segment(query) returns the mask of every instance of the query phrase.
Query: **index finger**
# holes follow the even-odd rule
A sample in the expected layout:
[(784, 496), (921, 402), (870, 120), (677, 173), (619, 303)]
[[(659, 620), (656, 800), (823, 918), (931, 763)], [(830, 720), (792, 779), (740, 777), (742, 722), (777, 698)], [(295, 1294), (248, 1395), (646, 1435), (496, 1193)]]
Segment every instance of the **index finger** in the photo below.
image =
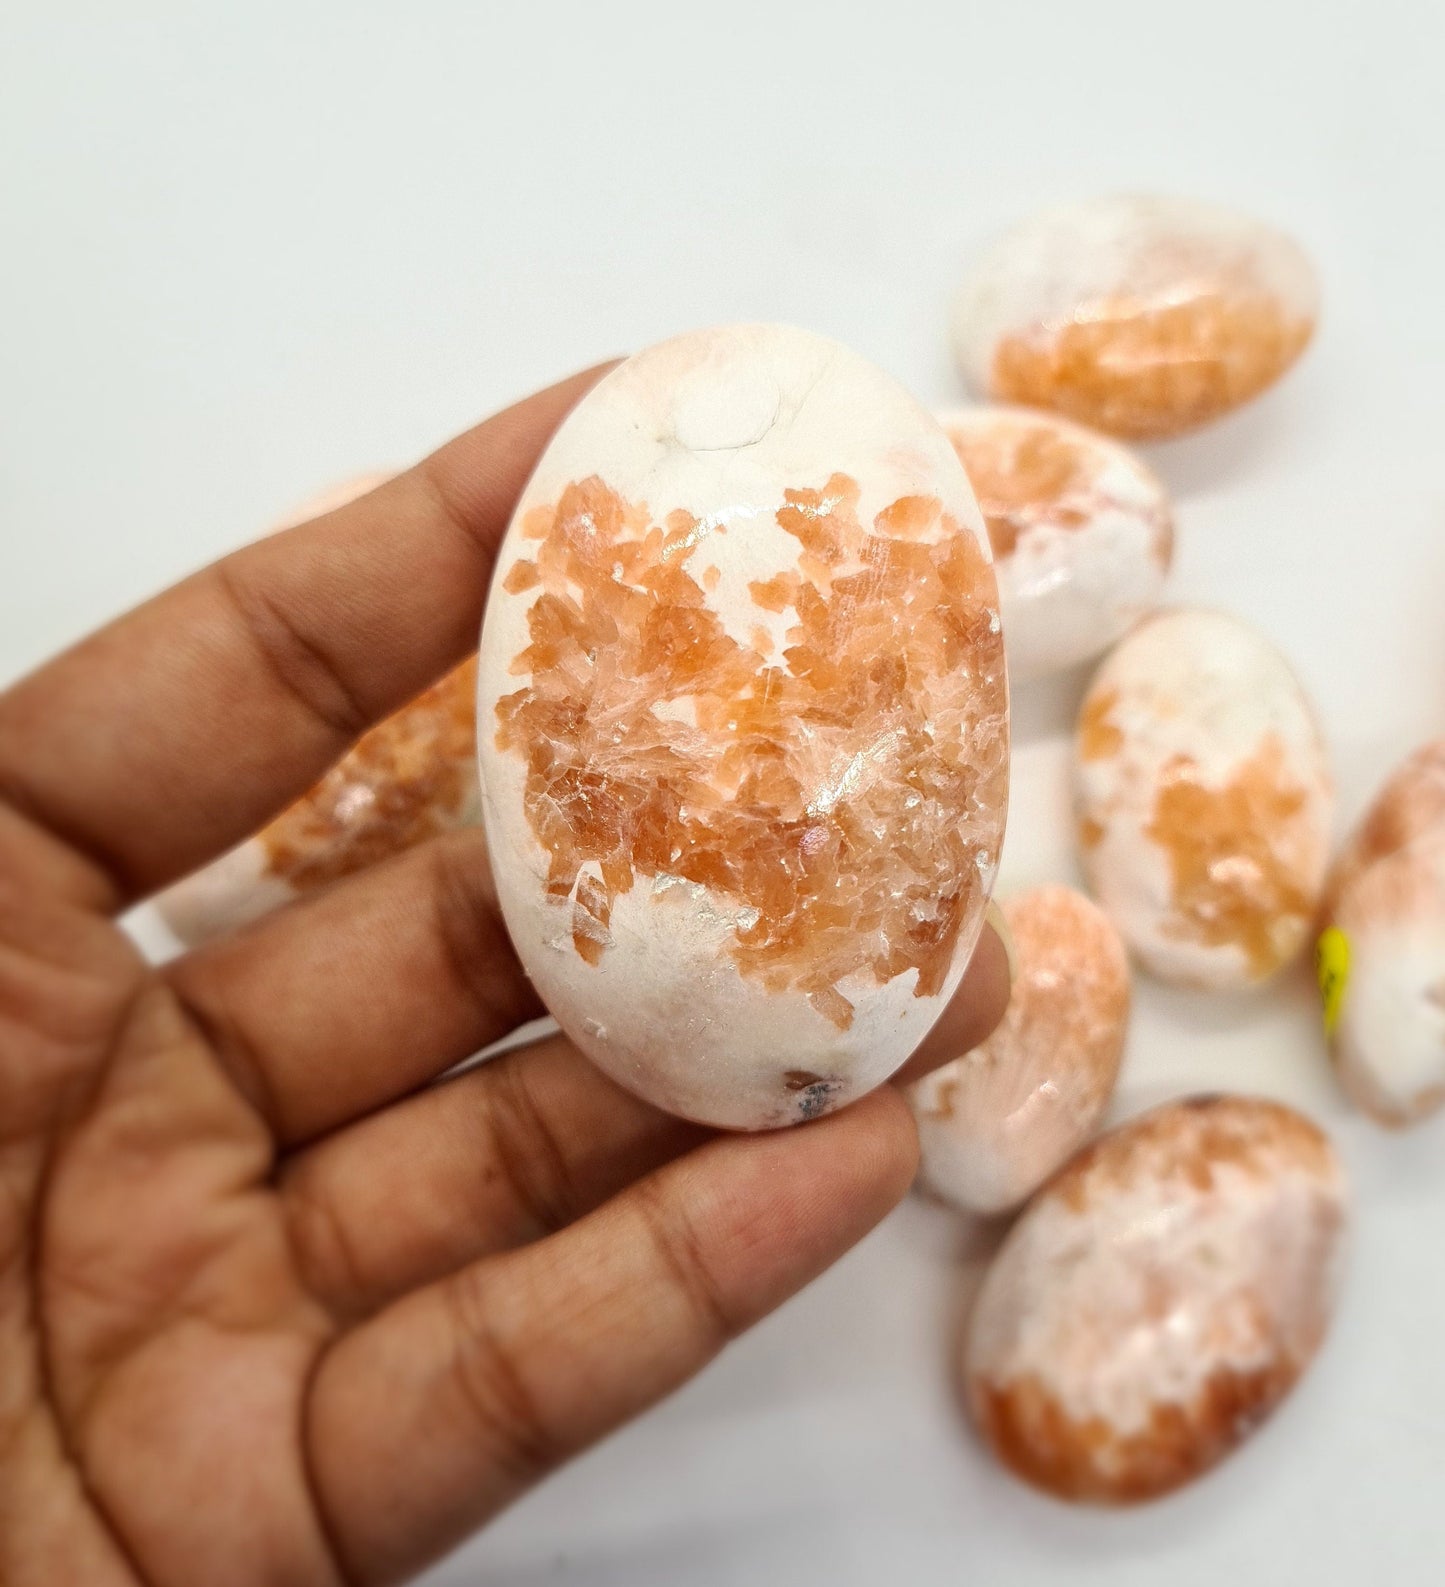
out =
[(515, 501), (544, 445), (569, 409), (609, 366), (598, 366), (536, 394), (469, 431), (369, 495), (312, 522), (275, 534), (211, 565), (94, 634), (0, 695), (0, 797), (83, 855), (107, 878), (118, 905), (153, 891), (243, 838), (306, 789), (369, 726), (419, 693), (474, 647), (495, 554)]

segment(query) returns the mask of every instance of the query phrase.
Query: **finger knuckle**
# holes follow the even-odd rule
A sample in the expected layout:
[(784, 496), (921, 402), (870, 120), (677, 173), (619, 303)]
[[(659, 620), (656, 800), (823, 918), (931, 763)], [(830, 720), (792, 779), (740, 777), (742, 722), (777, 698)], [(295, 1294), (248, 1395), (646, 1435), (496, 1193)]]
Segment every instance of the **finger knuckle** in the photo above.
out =
[(372, 1286), (349, 1227), (330, 1192), (324, 1186), (312, 1183), (309, 1174), (299, 1170), (284, 1181), (283, 1188), (292, 1249), (306, 1286), (333, 1315), (352, 1321), (368, 1312)]
[(519, 970), (510, 973), (510, 947), (494, 893), (484, 840), (480, 832), (462, 832), (437, 839), (430, 846), (431, 884), (436, 934), (451, 981), (474, 1008), (486, 1029), (507, 1029), (531, 1017), (539, 1006)]
[(446, 1287), (454, 1342), (450, 1373), (457, 1392), (480, 1437), (492, 1445), (494, 1462), (520, 1487), (529, 1486), (561, 1464), (571, 1452), (565, 1441), (550, 1428), (518, 1348), (498, 1329), (485, 1297), (485, 1280), (473, 1269), (454, 1278)]
[(569, 1224), (580, 1210), (581, 1193), (570, 1165), (569, 1154), (528, 1082), (526, 1065), (504, 1059), (497, 1062), (490, 1100), (492, 1133), (496, 1158), (509, 1186), (539, 1234), (551, 1233)]
[(348, 743), (358, 737), (371, 725), (375, 714), (359, 699), (336, 664), (318, 641), (305, 634), (296, 618), (266, 590), (263, 584), (244, 573), (246, 562), (228, 558), (215, 565), (215, 577), (242, 630), (282, 692), (294, 700), (330, 734)]
[(709, 1245), (682, 1200), (665, 1194), (658, 1180), (643, 1180), (636, 1188), (638, 1211), (666, 1279), (689, 1308), (696, 1322), (718, 1349), (737, 1335), (743, 1326), (729, 1301), (725, 1286), (720, 1282), (709, 1255)]

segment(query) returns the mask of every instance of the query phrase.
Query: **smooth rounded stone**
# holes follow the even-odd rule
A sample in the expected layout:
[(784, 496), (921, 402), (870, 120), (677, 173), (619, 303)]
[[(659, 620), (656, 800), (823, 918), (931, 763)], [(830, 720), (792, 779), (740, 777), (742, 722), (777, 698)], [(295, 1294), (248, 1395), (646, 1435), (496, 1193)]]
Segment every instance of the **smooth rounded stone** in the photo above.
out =
[(921, 1174), (924, 1184), (941, 1198), (965, 1210), (994, 1215), (1018, 1205), (1068, 1159), (1095, 1130), (1111, 1098), (1124, 1049), (1131, 995), (1125, 948), (1109, 918), (1080, 893), (1066, 886), (1045, 886), (1010, 897), (1001, 906), (1017, 955), (1010, 1005), (1001, 1024), (983, 1045), (938, 1069), (908, 1088), (921, 1142)]
[(1317, 914), (1328, 858), (1334, 794), (1327, 755), (1312, 708), (1284, 657), (1250, 626), (1222, 613), (1181, 608), (1146, 618), (1101, 664), (1082, 703), (1075, 743), (1075, 791), (1081, 861), (1091, 890), (1142, 964), (1166, 982), (1209, 989), (1234, 989), (1265, 981), (1303, 949)]
[(1333, 871), (1327, 893), (1320, 956), (1326, 1030), (1342, 1085), (1356, 1104), (1383, 1124), (1402, 1127), (1428, 1116), (1445, 1104), (1445, 739), (1418, 750), (1391, 777), (1348, 842)]
[(1219, 417), (1263, 391), (1290, 367), (1311, 339), (1319, 311), (1316, 273), (1297, 243), (1259, 221), (1213, 205), (1162, 196), (1123, 195), (1096, 199), (1045, 211), (1004, 234), (981, 258), (956, 301), (954, 343), (963, 373), (974, 391), (994, 399), (1052, 409), (1112, 434), (1141, 439), (1176, 435)]
[(1097, 658), (1158, 603), (1173, 554), (1173, 514), (1160, 479), (1126, 448), (1102, 435), (1052, 415), (1015, 407), (988, 406), (949, 411), (939, 417), (964, 465), (985, 518), (994, 555), (1010, 678), (1017, 683)]
[(701, 331), (647, 349), (604, 377), (560, 428), (522, 496), (500, 553), (482, 633), (478, 736), (486, 825), (500, 901), (521, 961), (565, 1032), (610, 1076), (660, 1107), (716, 1126), (763, 1129), (814, 1117), (869, 1091), (903, 1063), (943, 1010), (975, 946), (998, 860), (1007, 797), (1007, 695), (996, 591), (982, 518), (947, 436), (897, 383), (838, 344), (791, 328), (751, 325)]
[(980, 1289), (963, 1350), (966, 1394), (975, 1423), (999, 1460), (1026, 1481), (1065, 1499), (1110, 1505), (1149, 1500), (1195, 1479), (1235, 1449), (1274, 1411), (1314, 1357), (1332, 1314), (1341, 1262), (1347, 1200), (1342, 1168), (1327, 1138), (1308, 1119), (1281, 1104), (1259, 1098), (1213, 1096), (1176, 1101), (1119, 1127), (1085, 1150), (1040, 1192), (1009, 1233)]
[(1422, 837), (1445, 833), (1445, 738), (1433, 740), (1412, 753), (1394, 770), (1348, 838), (1332, 866), (1326, 885), (1324, 908), (1326, 915), (1332, 914), (1339, 892), (1353, 883), (1359, 874), (1380, 860), (1394, 854)]
[[(480, 817), (474, 745), (476, 668), (474, 657), (367, 733), (309, 791), (255, 835), (161, 893), (155, 901), (162, 918), (182, 943), (193, 946), (235, 929), (321, 884), (332, 882), (446, 830), (475, 822)], [(391, 475), (367, 474), (326, 489), (273, 528), (285, 529), (341, 508), (385, 483)]]

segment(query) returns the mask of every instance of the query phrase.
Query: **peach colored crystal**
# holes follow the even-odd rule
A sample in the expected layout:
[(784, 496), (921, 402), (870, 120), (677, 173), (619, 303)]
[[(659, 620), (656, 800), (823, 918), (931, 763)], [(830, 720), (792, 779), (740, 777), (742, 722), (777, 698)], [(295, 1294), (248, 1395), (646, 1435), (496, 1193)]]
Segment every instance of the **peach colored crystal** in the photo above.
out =
[(1090, 695), (1083, 704), (1078, 729), (1078, 752), (1083, 761), (1107, 760), (1116, 755), (1123, 746), (1124, 735), (1111, 716), (1119, 701), (1119, 690), (1111, 688)]
[(1222, 1366), (1205, 1378), (1189, 1404), (1156, 1403), (1147, 1422), (1137, 1429), (1121, 1433), (1104, 1416), (1073, 1418), (1037, 1376), (1018, 1377), (1001, 1386), (977, 1385), (974, 1414), (1001, 1461), (1023, 1479), (1067, 1499), (1123, 1505), (1156, 1497), (1181, 1486), (1222, 1459), (1278, 1405), (1300, 1374), (1295, 1363), (1278, 1359), (1251, 1371)]
[(1015, 967), (1011, 997), (1002, 1022), (983, 1043), (924, 1079), (907, 1092), (919, 1124), (923, 1181), (939, 1196), (965, 1209), (993, 1215), (1019, 1204), (1075, 1153), (1093, 1132), (1113, 1092), (1125, 1043), (1130, 997), (1126, 949), (1115, 928), (1099, 908), (1071, 888), (1047, 885), (1007, 898), (1001, 911), (1013, 938)]
[(984, 514), (993, 551), (1000, 558), (1013, 554), (1020, 536), (1042, 503), (1055, 508), (1049, 521), (1068, 527), (1078, 527), (1087, 521), (1087, 513), (1060, 503), (1062, 499), (1090, 486), (1094, 471), (1089, 456), (1057, 430), (1038, 424), (1000, 425), (956, 445)]
[(819, 488), (786, 489), (775, 520), (800, 546), (797, 568), (751, 586), (758, 611), (794, 614), (778, 658), (729, 632), (689, 569), (698, 521), (678, 510), (659, 522), (594, 476), (569, 485), (555, 504), (531, 510), (520, 529), (538, 548), (519, 576), (542, 587), (528, 612), (529, 643), (511, 666), (527, 683), (497, 703), (497, 747), (524, 760), (526, 819), (549, 859), (548, 894), (567, 900), (585, 864), (601, 870), (574, 904), (574, 945), (591, 964), (606, 951), (610, 905), (640, 878), (680, 878), (740, 907), (731, 953), (739, 972), (773, 991), (799, 989), (834, 1026), (848, 1028), (854, 1009), (838, 984), (861, 974), (880, 984), (914, 970), (916, 996), (936, 996), (947, 978), (960, 928), (997, 857), (1006, 775), (1006, 695), (993, 573), (972, 533), (951, 524), (933, 496), (900, 497), (865, 526), (858, 517), (859, 485), (836, 473)]
[(1046, 1052), (1046, 1078), (1032, 1077), (1073, 1115), (1098, 1117), (1111, 1094), (1119, 1065), (1131, 999), (1125, 950), (1108, 918), (1086, 899), (1066, 888), (1049, 886), (1007, 901), (1002, 910), (1013, 937), (1019, 973), (1003, 1023), (982, 1046), (1014, 1068), (1013, 1084), (1021, 1090), (1028, 1085), (1027, 1062)]
[(1332, 1171), (1333, 1153), (1327, 1138), (1313, 1123), (1289, 1107), (1264, 1098), (1207, 1094), (1181, 1099), (1128, 1122), (1083, 1149), (1053, 1182), (1049, 1190), (1075, 1211), (1084, 1211), (1109, 1192), (1156, 1180), (1176, 1183), (1202, 1193), (1216, 1190), (1219, 1168), (1226, 1167), (1262, 1184), (1268, 1183), (1285, 1163), (1311, 1175), (1326, 1176)]
[(315, 786), (260, 833), (270, 871), (301, 891), (336, 880), (454, 826), (474, 786), (476, 661), (472, 658), (396, 713), (370, 730)]
[(1310, 339), (1314, 323), (1288, 314), (1269, 295), (1215, 291), (1164, 306), (1126, 296), (1089, 305), (1088, 314), (1059, 326), (1001, 340), (995, 353), (991, 388), (999, 398), (1053, 409), (1117, 435), (1145, 438), (1182, 432), (1240, 404), (1266, 388), (1287, 369)]
[[(972, 485), (985, 519), (994, 556), (1001, 561), (1015, 554), (1020, 538), (1040, 523), (1052, 529), (1082, 529), (1114, 502), (1098, 478), (1117, 449), (1099, 437), (1066, 426), (1056, 419), (1003, 410), (988, 424), (946, 426)], [(1154, 521), (1153, 557), (1167, 571), (1173, 552), (1173, 525), (1167, 506), (1161, 504), (1151, 515)]]
[(1308, 1364), (1327, 1329), (1333, 1296), (1332, 1273), (1344, 1221), (1342, 1181), (1332, 1149), (1319, 1130), (1292, 1110), (1262, 1099), (1205, 1096), (1176, 1102), (1130, 1123), (1083, 1151), (1045, 1188), (1010, 1237), (1011, 1246), (1040, 1235), (1041, 1218), (1057, 1220), (1026, 1271), (1011, 1272), (1007, 1289), (982, 1296), (979, 1306), (1023, 1305), (969, 1381), (970, 1404), (981, 1430), (1004, 1464), (1035, 1485), (1069, 1499), (1116, 1504), (1153, 1498), (1180, 1486), (1218, 1463), (1276, 1409)]
[(1332, 870), (1322, 908), (1323, 919), (1333, 919), (1341, 895), (1364, 871), (1428, 834), (1445, 831), (1445, 738), (1427, 744), (1406, 759), (1391, 775), (1346, 843)]
[(1292, 834), (1309, 805), (1309, 792), (1288, 777), (1285, 750), (1277, 738), (1268, 737), (1257, 754), (1240, 764), (1232, 776), (1218, 786), (1203, 779), (1194, 760), (1179, 754), (1161, 770), (1151, 822), (1144, 832), (1165, 850), (1172, 874), (1174, 927), (1178, 935), (1211, 946), (1237, 945), (1258, 978), (1273, 972), (1282, 960), (1276, 931), (1282, 921), (1307, 922), (1314, 908), (1314, 897), (1308, 874), (1292, 853)]

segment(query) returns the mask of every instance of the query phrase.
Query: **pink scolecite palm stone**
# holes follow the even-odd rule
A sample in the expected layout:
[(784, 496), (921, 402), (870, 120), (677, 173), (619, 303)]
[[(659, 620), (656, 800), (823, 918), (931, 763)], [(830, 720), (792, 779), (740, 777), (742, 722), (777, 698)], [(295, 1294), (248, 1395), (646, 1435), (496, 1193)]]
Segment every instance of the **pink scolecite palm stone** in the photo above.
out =
[(1005, 406), (983, 406), (950, 411), (939, 416), (962, 461), (985, 517), (995, 560), (1010, 675), (1015, 684), (1058, 671), (1101, 655), (1159, 602), (1173, 553), (1172, 509), (1162, 482), (1139, 458), (1110, 438), (1047, 413)]
[(1085, 896), (1068, 887), (1047, 885), (1005, 899), (1001, 909), (1014, 943), (1016, 968), (1008, 1010), (998, 1028), (979, 1046), (933, 1072), (908, 1089), (921, 1144), (920, 1178), (936, 1196), (969, 1211), (995, 1215), (1020, 1205), (1093, 1134), (1113, 1094), (1125, 1046), (1130, 1000), (1130, 984), (1126, 948), (1109, 918)]
[(1340, 977), (1337, 1004), (1325, 1021), (1340, 1079), (1353, 1101), (1380, 1122), (1397, 1127), (1428, 1117), (1445, 1105), (1445, 738), (1422, 746), (1392, 773), (1346, 844), (1331, 874), (1322, 915), (1327, 931), (1338, 939), (1334, 952)]
[(1076, 736), (1075, 785), (1081, 863), (1092, 893), (1115, 922), (1135, 957), (1155, 975), (1174, 984), (1231, 991), (1264, 982), (1299, 955), (1308, 941), (1324, 884), (1334, 795), (1328, 757), (1314, 710), (1285, 658), (1260, 633), (1228, 614), (1181, 607), (1155, 614), (1136, 627), (1102, 662), (1082, 703)]
[(1276, 1410), (1312, 1362), (1329, 1325), (1341, 1276), (1348, 1194), (1341, 1163), (1325, 1135), (1300, 1113), (1265, 1098), (1226, 1095), (1182, 1098), (1126, 1123), (1085, 1149), (1039, 1191), (1005, 1239), (975, 1302), (963, 1351), (965, 1393), (978, 1429), (999, 1459), (1023, 1479), (1064, 1499), (1110, 1505), (1150, 1500), (1194, 1480), (1233, 1452)]
[(522, 962), (564, 1030), (609, 1075), (662, 1108), (718, 1126), (764, 1129), (812, 1117), (864, 1094), (905, 1062), (954, 991), (979, 934), (1003, 835), (1007, 777), (1007, 696), (997, 595), (982, 518), (947, 436), (894, 380), (835, 343), (790, 328), (742, 325), (687, 335), (644, 351), (600, 381), (559, 430), (523, 494), (499, 557), (481, 638), (478, 732), (484, 814), (502, 908)]
[(1107, 195), (1037, 213), (1001, 236), (978, 261), (957, 299), (954, 320), (955, 351), (971, 389), (991, 399), (1047, 409), (1120, 437), (1146, 439), (1177, 435), (1212, 421), (1265, 391), (1291, 367), (1312, 338), (1319, 311), (1319, 289), (1311, 262), (1292, 239), (1258, 220), (1212, 204), (1161, 195)]

